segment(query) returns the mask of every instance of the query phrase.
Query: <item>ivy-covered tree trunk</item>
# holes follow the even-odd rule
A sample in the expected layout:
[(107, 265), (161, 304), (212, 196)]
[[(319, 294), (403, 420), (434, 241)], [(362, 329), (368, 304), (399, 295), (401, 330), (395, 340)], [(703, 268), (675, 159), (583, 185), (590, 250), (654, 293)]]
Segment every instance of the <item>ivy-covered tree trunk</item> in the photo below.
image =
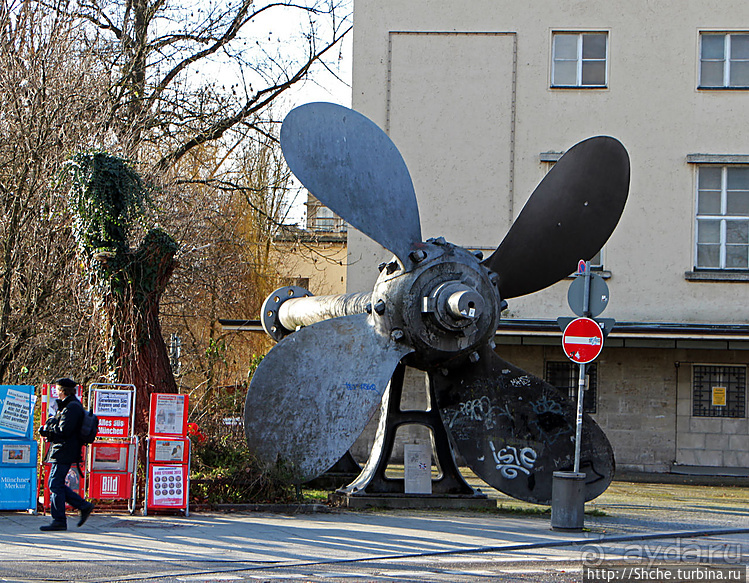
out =
[(99, 297), (103, 328), (107, 333), (104, 344), (107, 351), (108, 376), (115, 382), (134, 385), (136, 389), (136, 432), (143, 434), (147, 428), (147, 416), (151, 392), (177, 393), (177, 386), (171, 369), (169, 357), (162, 333), (159, 317), (160, 301), (176, 265), (175, 256), (177, 245), (171, 237), (160, 229), (151, 229), (137, 250), (122, 250), (113, 257), (98, 252), (91, 256), (92, 261), (101, 264), (92, 270), (100, 277), (104, 275), (110, 285), (94, 286), (99, 289), (109, 287), (108, 292)]
[(129, 234), (141, 222), (148, 199), (148, 193), (140, 178), (130, 166), (121, 159), (103, 153), (78, 155), (69, 163), (73, 180), (69, 199), (75, 218), (73, 231), (78, 243), (83, 272), (94, 300), (102, 336), (102, 347), (106, 352), (107, 378), (109, 382), (131, 384), (136, 387), (136, 407), (135, 432), (143, 435), (147, 428), (147, 416), (151, 392), (177, 393), (177, 389), (159, 322), (160, 299), (176, 266), (175, 254), (179, 248), (172, 237), (159, 228), (150, 229), (136, 249), (129, 247)]

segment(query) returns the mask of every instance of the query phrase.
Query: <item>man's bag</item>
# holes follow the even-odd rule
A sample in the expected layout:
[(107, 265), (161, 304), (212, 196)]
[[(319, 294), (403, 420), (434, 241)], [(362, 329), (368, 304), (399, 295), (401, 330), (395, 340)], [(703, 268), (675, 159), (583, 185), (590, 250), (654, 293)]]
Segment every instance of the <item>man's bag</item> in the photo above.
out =
[(84, 410), (84, 414), (79, 434), (79, 439), (82, 444), (90, 444), (95, 441), (98, 431), (98, 425), (99, 421), (97, 416), (93, 414), (93, 410)]

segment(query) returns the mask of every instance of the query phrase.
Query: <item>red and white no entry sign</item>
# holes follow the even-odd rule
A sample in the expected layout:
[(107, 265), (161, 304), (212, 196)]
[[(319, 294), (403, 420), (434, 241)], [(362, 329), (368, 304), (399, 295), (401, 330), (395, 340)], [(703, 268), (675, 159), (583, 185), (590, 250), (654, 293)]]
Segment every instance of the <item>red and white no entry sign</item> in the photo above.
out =
[(567, 325), (562, 336), (562, 344), (565, 354), (573, 361), (580, 364), (586, 364), (596, 359), (601, 353), (603, 346), (603, 333), (599, 324), (590, 318), (581, 317), (573, 320)]

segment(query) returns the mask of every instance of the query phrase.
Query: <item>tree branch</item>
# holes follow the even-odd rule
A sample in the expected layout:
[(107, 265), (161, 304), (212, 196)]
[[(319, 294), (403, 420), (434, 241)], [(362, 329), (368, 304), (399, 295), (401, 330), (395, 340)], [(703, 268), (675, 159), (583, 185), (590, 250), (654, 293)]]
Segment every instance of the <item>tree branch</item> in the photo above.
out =
[(305, 78), (312, 65), (319, 60), (330, 50), (340, 42), (353, 28), (349, 27), (332, 43), (313, 55), (294, 75), (283, 82), (256, 92), (252, 98), (237, 112), (233, 115), (217, 121), (204, 131), (188, 140), (176, 149), (163, 157), (154, 165), (153, 171), (159, 173), (163, 172), (180, 159), (193, 148), (222, 137), (224, 133), (242, 121), (270, 104), (282, 93), (301, 80)]

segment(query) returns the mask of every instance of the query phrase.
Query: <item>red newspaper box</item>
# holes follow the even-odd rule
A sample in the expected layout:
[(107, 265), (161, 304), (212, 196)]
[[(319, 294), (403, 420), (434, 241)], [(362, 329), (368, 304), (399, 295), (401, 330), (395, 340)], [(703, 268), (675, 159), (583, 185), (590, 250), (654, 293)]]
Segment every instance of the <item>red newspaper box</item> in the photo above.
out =
[(90, 458), (90, 467), (89, 494), (91, 498), (100, 499), (128, 499), (132, 497), (134, 482), (135, 447), (133, 442), (124, 441), (120, 442), (99, 442), (92, 444), (92, 450)]
[(172, 510), (181, 510), (189, 516), (189, 495), (190, 441), (186, 434), (189, 397), (185, 395), (153, 393), (151, 397), (149, 417), (146, 499), (143, 512), (146, 516), (149, 509)]
[[(42, 470), (39, 474), (39, 479), (41, 483), (39, 490), (42, 494), (41, 500), (43, 512), (50, 510), (51, 504), (49, 485), (50, 464), (46, 462), (48, 452), (50, 445), (45, 438), (40, 437), (41, 443), (39, 449), (42, 453)], [(41, 419), (42, 425), (57, 413), (57, 400), (60, 396), (55, 385), (42, 384)], [(82, 476), (79, 472), (78, 466), (72, 466), (66, 477), (66, 485), (83, 497), (85, 496), (86, 486), (86, 474), (81, 463)], [(78, 385), (76, 389), (76, 397), (82, 401), (83, 387)], [(86, 451), (84, 446), (80, 458), (85, 460)]]
[(134, 385), (120, 384), (93, 383), (89, 387), (89, 404), (99, 419), (97, 441), (90, 447), (87, 466), (89, 475), (89, 497), (98, 500), (126, 500), (130, 514), (135, 512), (137, 492), (136, 481), (138, 438), (133, 434), (135, 410), (136, 389)]

